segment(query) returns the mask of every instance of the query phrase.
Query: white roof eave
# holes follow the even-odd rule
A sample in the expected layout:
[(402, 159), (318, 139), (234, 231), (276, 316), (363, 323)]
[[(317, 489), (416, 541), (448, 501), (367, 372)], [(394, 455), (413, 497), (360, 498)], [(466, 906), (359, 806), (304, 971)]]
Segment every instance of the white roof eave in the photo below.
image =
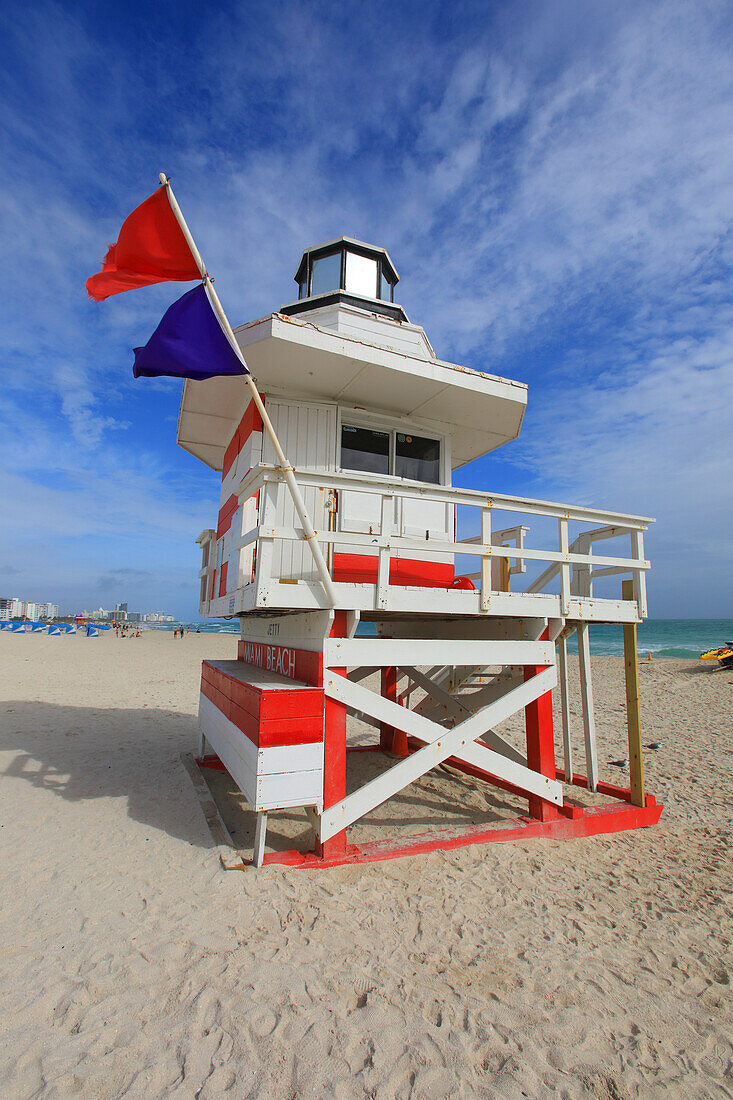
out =
[[(420, 358), (275, 313), (234, 330), (254, 378), (265, 393), (340, 403), (438, 423), (454, 437), (454, 465), (461, 465), (518, 437), (527, 403), (527, 385), (435, 359)], [(221, 468), (225, 448), (247, 403), (247, 388), (243, 379), (217, 378), (202, 382), (184, 382), (178, 425), (178, 444), (216, 470)]]

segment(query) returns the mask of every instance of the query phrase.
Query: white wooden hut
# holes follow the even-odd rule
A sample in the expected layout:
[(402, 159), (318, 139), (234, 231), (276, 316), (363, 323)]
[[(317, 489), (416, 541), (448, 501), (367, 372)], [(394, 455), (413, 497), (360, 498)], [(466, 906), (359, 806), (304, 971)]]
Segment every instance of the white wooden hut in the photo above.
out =
[[(394, 297), (399, 275), (385, 250), (344, 236), (304, 252), (295, 276), (299, 298), (235, 332), (296, 477), (333, 580), (329, 598), (245, 380), (229, 377), (184, 382), (178, 427), (178, 444), (222, 475), (218, 523), (201, 534), (200, 613), (240, 618), (239, 660), (204, 664), (200, 712), (201, 760), (223, 762), (259, 816), (254, 862), (347, 862), (514, 835), (505, 829), (473, 828), (358, 847), (347, 843), (346, 828), (442, 761), (529, 799), (529, 817), (516, 822), (516, 831), (566, 836), (651, 824), (662, 809), (644, 790), (638, 729), (638, 690), (634, 696), (635, 625), (646, 613), (643, 517), (527, 499), (452, 487), (452, 471), (517, 438), (529, 397), (525, 384), (439, 360), (421, 326), (411, 323)], [(588, 638), (588, 623), (624, 623), (629, 661), (630, 788), (604, 783), (599, 776)], [(375, 780), (346, 795), (346, 713), (356, 713), (380, 730), (376, 748), (396, 762)], [(264, 853), (267, 811), (305, 806), (314, 827), (312, 855)], [(573, 767), (567, 692), (567, 637), (577, 631), (583, 702), (584, 774)], [(521, 709), (525, 711), (528, 746), (521, 752), (492, 728)], [(556, 768), (550, 693), (560, 679), (563, 769)], [(583, 809), (566, 802), (571, 783), (611, 797), (611, 804)], [(379, 694), (362, 682), (381, 669)], [(598, 589), (626, 578), (615, 594)]]

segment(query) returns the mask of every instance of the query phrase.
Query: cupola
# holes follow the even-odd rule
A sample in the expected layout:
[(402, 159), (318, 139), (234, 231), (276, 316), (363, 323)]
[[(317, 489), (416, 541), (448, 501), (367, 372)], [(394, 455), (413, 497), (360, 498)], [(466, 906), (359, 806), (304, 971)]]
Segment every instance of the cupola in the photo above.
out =
[(294, 278), (298, 286), (298, 300), (282, 306), (280, 312), (286, 315), (298, 314), (336, 303), (345, 303), (395, 320), (408, 321), (405, 311), (394, 302), (394, 290), (399, 277), (386, 250), (348, 237), (343, 236), (304, 251)]

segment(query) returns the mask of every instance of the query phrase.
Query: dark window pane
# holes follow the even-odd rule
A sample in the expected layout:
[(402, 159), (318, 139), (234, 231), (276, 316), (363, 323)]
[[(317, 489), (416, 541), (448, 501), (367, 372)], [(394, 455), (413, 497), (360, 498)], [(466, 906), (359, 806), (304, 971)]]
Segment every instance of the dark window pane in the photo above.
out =
[(395, 472), (397, 476), (429, 483), (440, 484), (440, 441), (423, 437), (397, 433), (396, 440), (396, 463)]
[(316, 295), (340, 289), (341, 273), (341, 252), (317, 259), (313, 263), (311, 294)]
[(348, 425), (342, 425), (341, 440), (341, 465), (343, 469), (384, 474), (389, 474), (389, 449), (390, 438), (389, 433)]

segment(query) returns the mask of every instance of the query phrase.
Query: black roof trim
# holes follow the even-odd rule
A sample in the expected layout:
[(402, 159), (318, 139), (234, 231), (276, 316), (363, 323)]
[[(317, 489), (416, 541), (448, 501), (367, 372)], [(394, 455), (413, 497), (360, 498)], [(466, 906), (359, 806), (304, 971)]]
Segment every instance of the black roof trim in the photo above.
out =
[(360, 309), (398, 321), (409, 322), (407, 315), (401, 306), (378, 299), (370, 299), (354, 296), (341, 291), (336, 291), (301, 299), (291, 303), (281, 306), (279, 312), (285, 315), (294, 315), (337, 303), (354, 306)]

